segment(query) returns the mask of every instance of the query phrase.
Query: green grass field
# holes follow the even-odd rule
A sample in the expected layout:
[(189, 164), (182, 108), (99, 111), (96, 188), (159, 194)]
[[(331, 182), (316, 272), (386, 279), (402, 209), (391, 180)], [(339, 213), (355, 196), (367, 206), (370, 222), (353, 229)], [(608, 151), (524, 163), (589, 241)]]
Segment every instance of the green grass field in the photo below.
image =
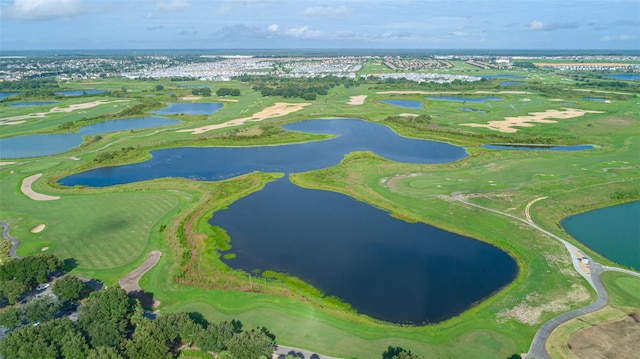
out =
[[(303, 102), (297, 99), (264, 97), (238, 81), (225, 82), (223, 86), (241, 88), (242, 95), (211, 116), (172, 115), (183, 122), (164, 128), (117, 132), (60, 155), (12, 160), (16, 163), (0, 166), (0, 220), (11, 224), (11, 234), (20, 240), (19, 255), (39, 254), (45, 246), (58, 257), (76, 259), (75, 273), (95, 277), (110, 285), (142, 262), (150, 250), (159, 249), (164, 253), (159, 264), (141, 280), (142, 287), (161, 302), (161, 311), (198, 311), (211, 320), (238, 318), (248, 327), (263, 325), (276, 334), (279, 343), (346, 358), (378, 357), (388, 345), (401, 346), (428, 357), (505, 357), (526, 352), (539, 325), (558, 314), (585, 305), (596, 296), (573, 268), (562, 244), (518, 221), (451, 200), (452, 192), (463, 192), (469, 201), (523, 218), (525, 205), (537, 197), (549, 197), (531, 207), (531, 216), (538, 225), (576, 244), (591, 257), (609, 266), (614, 264), (568, 236), (558, 224), (561, 219), (571, 214), (640, 198), (637, 190), (640, 179), (640, 109), (637, 96), (608, 94), (611, 103), (582, 100), (590, 94), (573, 90), (571, 83), (546, 71), (527, 73), (526, 85), (514, 89), (495, 86), (495, 81), (479, 85), (490, 94), (477, 94), (473, 84), (446, 86), (383, 83), (334, 88), (300, 111), (260, 122), (193, 135), (175, 130), (215, 124), (251, 115), (276, 102)], [(216, 248), (223, 247), (226, 239), (205, 222), (216, 210), (258, 189), (274, 176), (254, 174), (214, 183), (164, 179), (99, 189), (59, 186), (54, 182), (63, 176), (92, 168), (144, 160), (152, 149), (185, 146), (229, 146), (274, 144), (314, 140), (325, 136), (277, 131), (263, 136), (266, 126), (317, 118), (349, 117), (384, 123), (403, 136), (444, 141), (465, 146), (470, 157), (456, 162), (437, 165), (414, 165), (394, 163), (368, 153), (348, 154), (339, 166), (292, 176), (302, 186), (344, 193), (383, 209), (402, 220), (423, 222), (499, 246), (517, 260), (520, 270), (515, 281), (465, 313), (438, 324), (419, 327), (393, 325), (368, 318), (318, 296), (303, 285), (256, 279), (252, 289), (246, 274), (230, 270), (220, 260)], [(38, 133), (63, 132), (57, 126), (70, 121), (95, 122), (138, 104), (182, 102), (192, 91), (181, 82), (106, 79), (92, 84), (69, 82), (60, 87), (108, 89), (127, 93), (64, 99), (59, 104), (41, 108), (8, 108), (1, 102), (4, 117), (43, 111), (51, 107), (100, 100), (130, 100), (117, 106), (103, 105), (81, 113), (55, 114), (18, 125), (2, 127), (1, 137)], [(564, 107), (605, 112), (522, 128), (511, 134), (460, 125), (467, 122), (478, 123)], [(481, 143), (520, 142), (597, 145), (593, 150), (575, 152), (495, 151), (480, 148)], [(378, 94), (383, 91), (406, 90), (456, 92), (472, 97), (499, 96), (503, 101), (474, 104), (425, 100), (426, 94)], [(638, 290), (636, 281), (608, 273), (604, 277), (613, 302), (640, 308), (640, 303), (627, 298)], [(20, 192), (21, 180), (35, 173), (45, 174), (33, 185), (35, 191), (62, 197), (55, 201), (33, 201)], [(420, 130), (385, 118), (403, 113), (430, 114), (433, 123)], [(423, 101), (423, 109), (404, 109), (380, 103), (387, 98)], [(479, 69), (457, 62), (453, 72), (475, 74)], [(114, 150), (116, 158), (100, 163), (94, 161), (98, 153)], [(346, 105), (351, 96), (368, 95), (363, 106)], [(368, 63), (362, 73), (382, 71), (382, 64)], [(487, 111), (483, 114), (461, 111), (458, 107), (471, 107)], [(39, 224), (46, 224), (46, 229), (36, 235), (29, 230)], [(202, 103), (221, 100), (215, 95), (196, 100)], [(507, 90), (524, 91), (528, 93), (494, 93)], [(554, 84), (541, 89), (541, 82)], [(154, 90), (159, 83), (165, 90)]]

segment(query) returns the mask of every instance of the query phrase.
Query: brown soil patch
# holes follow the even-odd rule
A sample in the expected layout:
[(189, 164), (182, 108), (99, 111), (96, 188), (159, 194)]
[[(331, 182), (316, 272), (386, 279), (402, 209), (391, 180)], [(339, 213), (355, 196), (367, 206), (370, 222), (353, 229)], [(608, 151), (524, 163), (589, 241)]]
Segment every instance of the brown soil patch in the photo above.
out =
[(38, 224), (38, 225), (34, 227), (29, 231), (32, 233), (38, 233), (42, 232), (45, 228), (45, 224)]
[(142, 290), (139, 285), (139, 280), (142, 276), (156, 265), (159, 262), (162, 252), (155, 250), (150, 252), (146, 260), (138, 267), (120, 279), (118, 283), (131, 297), (139, 299), (143, 307), (156, 307), (160, 304), (158, 301), (152, 298), (152, 296)]
[(346, 104), (351, 105), (363, 105), (365, 100), (367, 97), (367, 95), (361, 95), (359, 96), (350, 96), (350, 101)]
[(565, 292), (555, 294), (555, 299), (545, 302), (540, 300), (539, 295), (534, 292), (523, 299), (523, 301), (512, 308), (501, 311), (497, 315), (499, 321), (507, 318), (515, 320), (521, 323), (533, 326), (541, 323), (541, 316), (543, 312), (559, 313), (569, 310), (571, 305), (575, 303), (579, 303), (583, 302), (589, 298), (588, 292), (583, 287), (574, 284), (571, 289)]
[(512, 127), (533, 127), (535, 123), (557, 123), (558, 121), (551, 119), (566, 119), (584, 116), (586, 113), (605, 113), (602, 111), (596, 111), (567, 108), (563, 108), (563, 110), (555, 110), (551, 109), (543, 112), (533, 112), (528, 115), (513, 117), (505, 117), (504, 120), (489, 121), (488, 124), (468, 123), (460, 124), (464, 126), (475, 127), (482, 127), (505, 133), (516, 133), (518, 130)]
[(200, 134), (211, 130), (229, 127), (239, 126), (249, 121), (256, 122), (261, 121), (265, 119), (284, 116), (302, 109), (306, 106), (312, 105), (309, 103), (292, 103), (276, 102), (275, 104), (260, 111), (249, 117), (236, 119), (220, 124), (210, 125), (192, 129), (186, 129), (176, 131), (178, 132), (190, 132), (193, 134)]
[(34, 182), (42, 176), (42, 172), (28, 177), (23, 180), (21, 185), (21, 189), (22, 193), (28, 197), (33, 200), (40, 201), (44, 201), (57, 200), (61, 197), (56, 196), (52, 196), (35, 192), (31, 187)]
[(127, 102), (130, 100), (121, 100), (109, 101), (99, 100), (90, 102), (77, 104), (73, 104), (66, 108), (55, 107), (51, 109), (47, 112), (33, 113), (25, 115), (16, 116), (3, 118), (0, 119), (0, 124), (15, 124), (22, 123), (25, 121), (19, 121), (32, 118), (44, 118), (47, 114), (56, 113), (69, 113), (76, 110), (90, 109), (91, 108), (106, 104), (121, 102)]
[(580, 331), (571, 337), (568, 344), (570, 350), (579, 358), (637, 358), (640, 348), (640, 313), (633, 313), (623, 319), (591, 326)]

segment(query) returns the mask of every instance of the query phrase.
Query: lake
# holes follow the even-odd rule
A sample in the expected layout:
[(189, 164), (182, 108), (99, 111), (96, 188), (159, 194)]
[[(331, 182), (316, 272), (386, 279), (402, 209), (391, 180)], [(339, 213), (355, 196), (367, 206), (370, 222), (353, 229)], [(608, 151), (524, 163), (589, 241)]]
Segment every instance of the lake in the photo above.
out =
[(596, 252), (609, 259), (622, 265), (631, 267), (640, 271), (640, 201), (636, 201), (619, 205), (594, 210), (568, 217), (561, 221), (561, 225), (570, 235)]
[(608, 75), (607, 77), (619, 80), (624, 80), (635, 81), (640, 80), (640, 75), (636, 74), (614, 74), (612, 75)]
[(473, 239), (455, 234), (421, 223), (409, 223), (392, 218), (389, 213), (345, 195), (334, 192), (306, 189), (291, 184), (286, 177), (266, 185), (264, 189), (234, 202), (225, 210), (216, 212), (209, 221), (210, 225), (223, 227), (230, 236), (232, 248), (229, 252), (236, 254), (236, 258), (224, 261), (231, 267), (251, 273), (255, 269), (289, 273), (306, 281), (330, 296), (335, 296), (348, 303), (359, 312), (388, 322), (418, 324), (438, 322), (459, 314), (512, 281), (517, 273), (517, 265), (509, 255), (495, 247)]
[(152, 158), (144, 162), (106, 168), (99, 168), (60, 179), (60, 183), (67, 186), (82, 185), (101, 187), (166, 177), (179, 177), (200, 180), (221, 180), (256, 171), (294, 173), (330, 167), (339, 163), (345, 154), (356, 151), (370, 151), (394, 161), (412, 163), (440, 163), (453, 161), (466, 157), (467, 153), (463, 148), (440, 142), (412, 139), (399, 136), (388, 127), (360, 120), (348, 119), (337, 119), (329, 120), (315, 119), (282, 126), (287, 130), (311, 133), (337, 135), (331, 139), (286, 145), (253, 147), (190, 147), (166, 149), (151, 151)]
[(115, 120), (97, 123), (83, 127), (77, 133), (55, 134), (47, 134), (20, 136), (0, 139), (0, 158), (19, 158), (43, 156), (57, 154), (66, 152), (78, 146), (82, 143), (82, 137), (117, 131), (140, 129), (168, 125), (180, 122), (176, 120), (155, 117), (146, 117), (142, 118), (138, 118)]
[(212, 114), (224, 106), (219, 103), (171, 103), (166, 108), (154, 111), (153, 112), (154, 114), (163, 115), (184, 114), (197, 115), (203, 114), (208, 115)]
[(458, 110), (470, 112), (479, 113), (486, 113), (486, 111), (482, 110), (475, 109), (467, 107), (461, 107), (463, 108), (458, 108)]
[(21, 93), (19, 92), (0, 92), (0, 100), (2, 100), (13, 95)]
[(24, 102), (16, 103), (8, 105), (8, 107), (22, 107), (33, 106), (50, 105), (58, 103), (57, 101), (31, 101), (27, 102)]
[(394, 106), (402, 108), (408, 108), (417, 109), (422, 108), (423, 104), (423, 103), (419, 101), (407, 100), (381, 100), (380, 102)]
[(504, 99), (497, 97), (488, 97), (472, 98), (466, 97), (444, 96), (438, 96), (436, 97), (425, 97), (429, 100), (442, 101), (461, 102), (480, 103), (488, 101), (500, 101)]
[(521, 86), (525, 84), (524, 82), (512, 81), (504, 81), (499, 83), (500, 86)]
[(565, 146), (541, 145), (519, 144), (485, 144), (480, 147), (488, 149), (501, 150), (539, 150), (562, 151), (573, 151), (593, 149), (595, 146), (586, 144), (579, 145)]
[(494, 74), (496, 75), (491, 75), (481, 76), (482, 78), (487, 79), (505, 78), (514, 79), (522, 79), (526, 78), (525, 76), (512, 74)]
[(59, 91), (55, 92), (55, 94), (62, 95), (67, 97), (76, 96), (81, 96), (85, 93), (88, 95), (98, 94), (100, 93), (109, 92), (106, 90), (90, 89), (87, 89), (83, 90), (71, 90)]

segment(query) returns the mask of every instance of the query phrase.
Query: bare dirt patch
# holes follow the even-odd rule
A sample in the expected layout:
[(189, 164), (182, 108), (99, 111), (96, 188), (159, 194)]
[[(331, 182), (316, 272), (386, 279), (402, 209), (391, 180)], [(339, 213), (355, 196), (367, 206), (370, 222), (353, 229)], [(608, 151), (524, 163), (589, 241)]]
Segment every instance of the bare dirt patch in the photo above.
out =
[(47, 112), (34, 113), (23, 115), (8, 117), (0, 119), (0, 124), (14, 124), (23, 123), (25, 119), (38, 118), (44, 118), (47, 114), (56, 113), (69, 113), (78, 110), (90, 109), (91, 108), (106, 104), (121, 102), (127, 102), (130, 100), (120, 100), (110, 101), (99, 100), (90, 102), (77, 104), (68, 105), (70, 107), (62, 108), (56, 106)]
[(45, 228), (46, 227), (45, 224), (38, 224), (38, 225), (34, 227), (31, 229), (30, 230), (31, 233), (38, 233), (42, 232)]
[(302, 109), (306, 106), (312, 105), (310, 103), (292, 103), (276, 102), (275, 104), (260, 111), (254, 114), (250, 117), (236, 119), (220, 124), (210, 125), (192, 129), (186, 129), (176, 131), (178, 132), (190, 132), (193, 134), (200, 134), (211, 130), (242, 125), (243, 124), (248, 121), (257, 122), (261, 121), (265, 119), (284, 116)]
[(44, 201), (57, 200), (61, 198), (57, 196), (52, 196), (35, 192), (31, 187), (34, 182), (42, 176), (42, 172), (28, 177), (23, 180), (21, 185), (21, 189), (22, 193), (28, 197), (33, 200), (40, 201)]
[(361, 95), (359, 96), (350, 96), (350, 101), (346, 104), (351, 105), (363, 105), (365, 100), (367, 97), (367, 95)]
[(580, 331), (571, 337), (568, 343), (569, 348), (578, 358), (637, 358), (637, 355), (640, 351), (640, 318), (640, 313), (633, 313), (620, 320), (593, 325)]
[(145, 307), (156, 307), (160, 304), (158, 301), (152, 298), (152, 296), (142, 290), (139, 285), (139, 279), (159, 262), (162, 252), (155, 250), (150, 252), (147, 258), (140, 266), (121, 278), (117, 283), (132, 297), (140, 300), (141, 304)]
[(488, 124), (468, 123), (460, 124), (464, 126), (475, 127), (482, 127), (505, 133), (516, 133), (518, 130), (512, 127), (531, 127), (536, 126), (532, 123), (557, 123), (556, 119), (566, 119), (584, 116), (585, 114), (592, 113), (605, 113), (602, 111), (596, 111), (567, 108), (563, 108), (563, 110), (556, 110), (550, 109), (543, 112), (532, 112), (525, 116), (509, 117), (505, 117), (504, 120), (489, 121)]

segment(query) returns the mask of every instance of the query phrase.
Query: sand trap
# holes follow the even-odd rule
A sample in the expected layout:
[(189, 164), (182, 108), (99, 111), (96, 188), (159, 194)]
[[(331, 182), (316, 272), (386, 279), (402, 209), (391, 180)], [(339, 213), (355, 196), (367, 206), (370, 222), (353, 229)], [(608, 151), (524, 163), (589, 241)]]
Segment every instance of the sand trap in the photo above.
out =
[(199, 96), (186, 96), (181, 98), (183, 99), (181, 100), (190, 101), (196, 101), (201, 99), (203, 97)]
[(532, 100), (528, 98), (523, 98), (521, 99), (520, 100), (520, 101), (525, 102), (529, 102)]
[[(44, 118), (47, 114), (54, 113), (69, 113), (76, 110), (90, 109), (91, 108), (106, 104), (121, 102), (127, 102), (130, 100), (120, 100), (110, 101), (99, 100), (90, 102), (77, 104), (73, 104), (66, 108), (55, 107), (51, 109), (47, 112), (33, 113), (25, 115), (16, 116), (3, 118), (0, 119), (0, 124), (19, 124), (18, 121), (27, 119), (36, 118)], [(19, 123), (23, 123), (25, 121), (19, 122)]]
[(437, 95), (448, 95), (453, 94), (457, 95), (464, 94), (532, 94), (531, 92), (523, 91), (477, 91), (473, 92), (465, 91), (461, 92), (459, 91), (383, 91), (381, 92), (376, 92), (376, 94), (414, 94)]
[(24, 194), (28, 197), (33, 200), (40, 201), (44, 201), (57, 200), (61, 197), (47, 195), (35, 192), (31, 187), (34, 182), (42, 176), (42, 172), (28, 177), (23, 180), (20, 188), (23, 194)]
[(42, 232), (45, 228), (45, 224), (38, 224), (38, 225), (34, 227), (29, 231), (32, 233), (38, 233)]
[(42, 246), (41, 251), (43, 251), (43, 252), (48, 250), (50, 248), (48, 247), (43, 247)]
[(544, 112), (533, 112), (528, 115), (515, 117), (505, 117), (504, 120), (498, 121), (491, 121), (487, 124), (467, 123), (460, 124), (464, 126), (475, 127), (482, 127), (505, 133), (514, 133), (518, 130), (512, 127), (533, 127), (533, 123), (557, 123), (557, 121), (550, 119), (568, 119), (582, 116), (588, 113), (605, 113), (602, 111), (594, 111), (569, 108), (565, 108), (562, 110), (548, 110)]
[(406, 113), (403, 113), (399, 114), (399, 116), (404, 117), (418, 117), (419, 115), (420, 114)]
[(359, 96), (350, 96), (350, 101), (346, 104), (351, 105), (363, 105), (365, 100), (367, 97), (367, 95), (361, 95)]
[(0, 162), (0, 166), (15, 164), (15, 162)]
[(240, 100), (232, 99), (217, 99), (217, 101), (232, 102), (237, 102)]
[(268, 118), (280, 117), (298, 111), (311, 104), (312, 103), (291, 103), (277, 102), (273, 105), (266, 108), (250, 117), (236, 119), (220, 124), (204, 126), (199, 128), (178, 130), (177, 132), (190, 132), (193, 134), (200, 134), (211, 130), (242, 125), (246, 122), (250, 121), (255, 122), (261, 121)]

